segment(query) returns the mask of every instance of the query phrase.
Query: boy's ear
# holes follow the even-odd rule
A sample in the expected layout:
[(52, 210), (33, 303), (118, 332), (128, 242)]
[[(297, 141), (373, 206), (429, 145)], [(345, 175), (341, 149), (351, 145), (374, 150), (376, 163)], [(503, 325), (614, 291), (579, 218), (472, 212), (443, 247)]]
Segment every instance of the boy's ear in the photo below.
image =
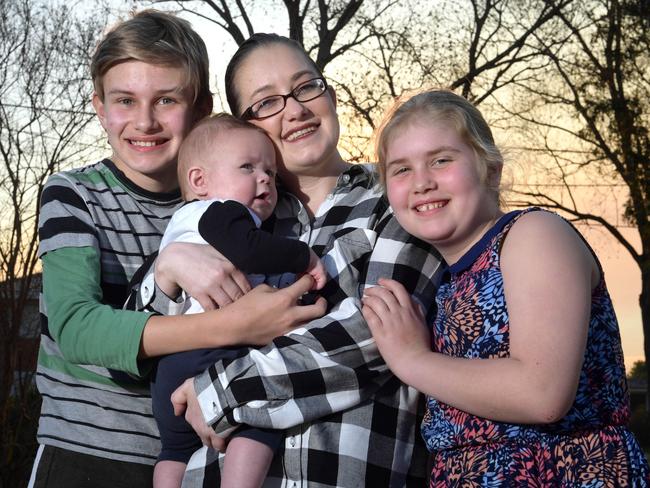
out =
[(189, 186), (192, 193), (199, 197), (206, 197), (208, 192), (207, 189), (208, 184), (206, 172), (204, 168), (197, 166), (193, 166), (188, 170), (187, 177)]
[(213, 109), (213, 98), (203, 100), (200, 104), (196, 104), (194, 108), (194, 112), (195, 122), (197, 122), (207, 116), (211, 114)]
[(106, 119), (104, 103), (95, 91), (92, 98), (92, 104), (101, 124), (104, 129), (106, 129), (105, 119)]

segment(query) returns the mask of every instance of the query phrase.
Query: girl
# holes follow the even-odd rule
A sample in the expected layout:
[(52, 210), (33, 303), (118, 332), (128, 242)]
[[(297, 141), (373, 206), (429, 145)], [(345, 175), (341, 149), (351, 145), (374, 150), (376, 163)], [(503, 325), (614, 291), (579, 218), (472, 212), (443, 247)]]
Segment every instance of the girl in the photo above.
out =
[(557, 215), (535, 208), (504, 214), (500, 209), (498, 188), (503, 160), (482, 114), (465, 99), (447, 91), (429, 91), (413, 97), (397, 109), (378, 136), (378, 156), (388, 198), (399, 222), (408, 232), (434, 245), (449, 265), (436, 296), (438, 311), (432, 325), (433, 353), (423, 313), (400, 284), (392, 280), (379, 280), (380, 286), (365, 291), (363, 312), (381, 353), (392, 371), (403, 381), (428, 395), (428, 410), (421, 430), (432, 456), (431, 486), (468, 485), (496, 486), (648, 486), (650, 475), (645, 457), (627, 427), (629, 407), (618, 326), (597, 258), (575, 229)]

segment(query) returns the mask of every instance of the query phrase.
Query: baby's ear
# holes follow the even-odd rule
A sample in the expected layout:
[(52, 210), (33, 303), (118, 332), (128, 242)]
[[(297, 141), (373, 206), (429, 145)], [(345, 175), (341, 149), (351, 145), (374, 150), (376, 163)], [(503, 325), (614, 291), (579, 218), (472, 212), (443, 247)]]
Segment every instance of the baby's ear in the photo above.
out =
[(195, 194), (199, 198), (207, 196), (207, 180), (206, 173), (203, 167), (195, 166), (189, 169), (187, 174), (187, 178), (188, 182), (191, 192)]

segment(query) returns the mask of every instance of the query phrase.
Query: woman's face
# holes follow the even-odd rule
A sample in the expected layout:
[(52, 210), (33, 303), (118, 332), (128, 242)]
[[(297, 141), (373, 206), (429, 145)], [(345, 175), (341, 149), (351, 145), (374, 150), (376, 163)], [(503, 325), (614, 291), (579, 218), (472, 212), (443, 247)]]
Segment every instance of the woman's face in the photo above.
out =
[[(320, 97), (307, 102), (299, 102), (292, 98), (287, 98), (285, 108), (279, 113), (263, 120), (250, 120), (256, 125), (265, 129), (279, 149), (283, 160), (279, 168), (282, 173), (282, 164), (287, 172), (297, 175), (321, 175), (328, 174), (328, 169), (340, 162), (337, 146), (339, 135), (339, 125), (335, 107), (335, 95), (331, 88)], [(320, 76), (308, 62), (304, 54), (289, 46), (280, 43), (260, 47), (250, 53), (239, 66), (233, 80), (235, 89), (239, 96), (241, 113), (254, 103), (267, 96), (288, 94), (298, 85), (316, 77)]]

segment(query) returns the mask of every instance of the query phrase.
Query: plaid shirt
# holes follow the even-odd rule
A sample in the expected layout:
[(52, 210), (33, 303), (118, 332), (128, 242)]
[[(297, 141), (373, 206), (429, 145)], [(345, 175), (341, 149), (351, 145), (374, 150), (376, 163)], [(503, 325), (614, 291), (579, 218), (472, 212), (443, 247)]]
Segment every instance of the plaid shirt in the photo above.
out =
[[(407, 234), (394, 219), (371, 170), (356, 164), (340, 176), (337, 184), (312, 222), (298, 198), (284, 192), (275, 211), (274, 232), (297, 237), (309, 243), (325, 264), (331, 280), (322, 292), (332, 307), (327, 315), (274, 340), (272, 344), (231, 361), (221, 361), (194, 380), (204, 417), (217, 433), (227, 436), (240, 424), (283, 430), (286, 437), (270, 468), (265, 487), (384, 487), (425, 486), (426, 452), (418, 430), (423, 403), (418, 392), (402, 383), (392, 375), (381, 358), (360, 310), (364, 287), (375, 285), (379, 277), (389, 277), (402, 282), (422, 304), (432, 305), (441, 263), (429, 246)], [(182, 486), (218, 486), (223, 455), (203, 447), (190, 460)]]

